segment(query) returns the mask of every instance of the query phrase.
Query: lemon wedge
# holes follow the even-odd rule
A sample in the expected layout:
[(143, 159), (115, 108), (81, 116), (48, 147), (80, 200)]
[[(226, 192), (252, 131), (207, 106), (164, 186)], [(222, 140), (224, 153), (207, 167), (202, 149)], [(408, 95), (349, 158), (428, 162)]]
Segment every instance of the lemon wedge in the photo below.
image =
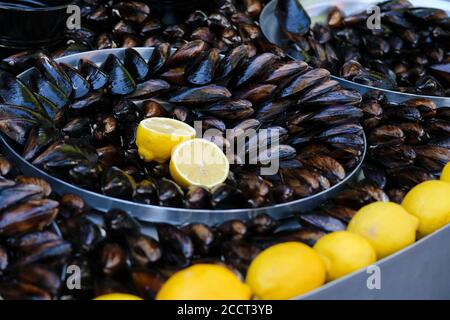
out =
[(222, 183), (227, 179), (229, 172), (229, 162), (223, 151), (213, 143), (204, 139), (192, 139), (179, 144), (173, 149), (170, 164), (170, 172), (174, 180), (182, 187), (188, 187), (194, 185), (210, 188)]
[(137, 129), (136, 140), (136, 144), (138, 148), (139, 155), (147, 162), (154, 161), (161, 163), (167, 162), (170, 158), (172, 150), (175, 146), (181, 142), (195, 138), (196, 133), (195, 129), (183, 122), (174, 119), (158, 117), (152, 117), (141, 121)]

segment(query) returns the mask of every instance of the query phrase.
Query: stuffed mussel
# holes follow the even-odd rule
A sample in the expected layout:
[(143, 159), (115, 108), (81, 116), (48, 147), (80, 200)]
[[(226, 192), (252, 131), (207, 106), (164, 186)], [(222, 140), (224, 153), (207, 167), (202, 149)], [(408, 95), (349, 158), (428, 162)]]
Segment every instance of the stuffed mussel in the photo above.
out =
[[(253, 56), (246, 45), (238, 46), (222, 56), (203, 40), (194, 40), (171, 52), (169, 44), (157, 45), (147, 61), (134, 49), (126, 49), (123, 61), (111, 54), (100, 66), (82, 58), (76, 67), (60, 64), (43, 54), (37, 55), (36, 71), (25, 82), (6, 72), (2, 72), (0, 116), (4, 121), (0, 122), (2, 132), (19, 145), (24, 158), (53, 175), (80, 186), (113, 197), (168, 207), (211, 208), (229, 209), (234, 208), (261, 207), (306, 197), (327, 189), (343, 180), (361, 160), (365, 146), (360, 121), (364, 112), (358, 107), (362, 97), (356, 92), (342, 89), (330, 76), (328, 70), (311, 68), (306, 63), (291, 61), (271, 53)], [(171, 179), (167, 163), (145, 162), (140, 158), (136, 145), (136, 128), (141, 120), (155, 116), (174, 118), (192, 126), (199, 120), (206, 137), (227, 152), (236, 140), (242, 139), (246, 141), (242, 149), (234, 151), (230, 174), (224, 184), (208, 190), (182, 189)], [(279, 161), (279, 170), (269, 175), (261, 175), (260, 168), (275, 160)], [(268, 146), (265, 152), (256, 153), (260, 140)], [(254, 135), (246, 140), (245, 134), (248, 129), (254, 130)], [(277, 139), (273, 138), (262, 132), (277, 132)]]
[[(364, 12), (347, 15), (337, 7), (330, 7), (326, 22), (313, 24), (308, 32), (292, 34), (285, 31), (286, 37), (291, 40), (290, 49), (299, 53), (313, 66), (328, 69), (336, 76), (361, 84), (394, 91), (429, 96), (450, 97), (450, 58), (449, 49), (450, 20), (447, 12), (441, 9), (421, 7), (415, 7), (408, 1), (392, 0), (376, 4), (380, 12), (379, 22), (376, 16), (376, 11), (370, 13)], [(280, 27), (289, 22), (285, 19), (280, 19)], [(308, 17), (303, 17), (296, 23), (307, 22)], [(297, 2), (293, 0), (279, 0), (283, 2)]]

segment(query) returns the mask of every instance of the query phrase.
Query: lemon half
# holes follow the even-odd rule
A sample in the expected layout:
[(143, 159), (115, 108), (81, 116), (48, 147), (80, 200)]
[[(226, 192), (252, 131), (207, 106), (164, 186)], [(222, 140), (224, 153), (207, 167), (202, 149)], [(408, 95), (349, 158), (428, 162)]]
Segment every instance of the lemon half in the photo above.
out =
[(181, 142), (195, 138), (196, 133), (195, 129), (183, 122), (174, 119), (158, 117), (152, 117), (141, 121), (137, 129), (136, 138), (136, 144), (138, 148), (139, 155), (147, 162), (154, 161), (161, 163), (167, 162), (170, 158), (173, 148)]
[(173, 150), (170, 165), (170, 172), (174, 180), (182, 187), (188, 187), (192, 185), (204, 186), (210, 188), (222, 183), (227, 179), (229, 172), (229, 162), (225, 154), (218, 146), (211, 142), (204, 139), (192, 139), (178, 144)]

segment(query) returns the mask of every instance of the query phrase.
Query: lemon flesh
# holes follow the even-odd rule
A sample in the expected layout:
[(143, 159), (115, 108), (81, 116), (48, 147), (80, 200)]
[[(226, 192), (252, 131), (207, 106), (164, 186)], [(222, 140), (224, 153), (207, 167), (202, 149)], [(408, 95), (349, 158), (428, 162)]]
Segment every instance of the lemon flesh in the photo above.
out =
[(401, 206), (392, 202), (375, 202), (361, 208), (350, 221), (347, 230), (359, 234), (368, 240), (375, 249), (378, 258), (383, 258), (415, 242), (416, 238), (416, 233), (418, 226), (418, 219), (409, 213)]
[(314, 246), (314, 249), (324, 261), (327, 271), (327, 280), (330, 281), (337, 279), (360, 269), (368, 266), (376, 262), (376, 252), (368, 240), (357, 234), (346, 231), (338, 231), (326, 235), (319, 239)]
[(171, 276), (161, 288), (156, 297), (157, 300), (249, 300), (252, 296), (250, 288), (245, 284), (241, 282), (235, 274), (224, 266), (209, 264), (197, 264), (178, 272)]
[(106, 294), (95, 298), (94, 300), (143, 300), (143, 299), (137, 296), (129, 294), (119, 293), (109, 293), (111, 294)]
[(450, 222), (450, 185), (449, 183), (437, 180), (432, 180), (421, 183), (409, 191), (402, 202), (402, 206), (410, 213), (418, 218), (420, 222), (418, 231), (419, 233), (419, 238), (425, 236), (444, 226)]
[(275, 245), (261, 252), (252, 262), (249, 267), (246, 279), (246, 282), (252, 289), (257, 298), (262, 299), (289, 299), (297, 296), (319, 287), (325, 282), (326, 276), (325, 265), (317, 253), (311, 248), (304, 244), (297, 242), (288, 242)]
[(183, 122), (174, 119), (157, 117), (153, 117), (141, 121), (137, 129), (136, 138), (136, 144), (138, 148), (138, 152), (142, 159), (147, 162), (154, 161), (161, 163), (167, 162), (170, 158), (173, 148), (180, 143), (194, 138), (196, 134), (195, 129), (191, 127)]
[(181, 143), (173, 149), (172, 155), (169, 168), (173, 179), (182, 187), (188, 187), (192, 185), (202, 186), (210, 188), (222, 183), (227, 179), (229, 172), (229, 162), (223, 151), (212, 142), (202, 139), (193, 139)]

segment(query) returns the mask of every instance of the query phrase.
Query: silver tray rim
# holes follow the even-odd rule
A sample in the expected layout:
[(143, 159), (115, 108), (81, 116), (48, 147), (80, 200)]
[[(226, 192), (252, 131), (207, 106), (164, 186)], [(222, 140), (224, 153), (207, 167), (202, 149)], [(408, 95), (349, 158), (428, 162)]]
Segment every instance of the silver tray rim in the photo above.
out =
[[(443, 97), (420, 95), (408, 93), (404, 93), (361, 84), (332, 75), (332, 78), (340, 82), (341, 86), (345, 88), (357, 90), (362, 94), (375, 90), (383, 92), (391, 103), (395, 103), (399, 104), (412, 99), (428, 99), (434, 101), (437, 107), (450, 107), (450, 97)], [(367, 0), (336, 0), (331, 2), (326, 0), (304, 0), (302, 3), (303, 7), (309, 12), (313, 21), (319, 19), (318, 12), (323, 11), (332, 6), (338, 6), (342, 9), (351, 4), (375, 5), (381, 1)], [(278, 0), (271, 0), (262, 10), (259, 21), (261, 29), (265, 37), (271, 42), (280, 45), (275, 38), (279, 31), (278, 24), (274, 15), (275, 8)], [(438, 0), (409, 0), (415, 7), (429, 7), (442, 9), (446, 11), (450, 14), (450, 1)], [(350, 9), (346, 8), (351, 12), (357, 12), (360, 10)]]
[[(265, 213), (276, 219), (288, 219), (299, 213), (311, 210), (334, 196), (346, 187), (348, 183), (357, 179), (367, 152), (367, 141), (364, 131), (363, 136), (365, 146), (361, 160), (358, 164), (342, 181), (328, 189), (309, 197), (293, 201), (260, 208), (254, 208), (219, 210), (213, 210), (207, 209), (197, 210), (149, 205), (121, 199), (109, 197), (96, 192), (87, 190), (79, 187), (55, 177), (36, 167), (23, 158), (8, 142), (4, 136), (0, 133), (0, 149), (6, 157), (12, 160), (16, 167), (26, 174), (46, 179), (56, 193), (61, 195), (71, 193), (81, 196), (89, 206), (101, 212), (106, 212), (113, 208), (125, 210), (138, 219), (147, 222), (162, 222), (180, 225), (194, 222), (215, 225), (228, 220), (238, 219), (246, 221), (260, 214)], [(56, 59), (56, 61), (76, 66), (80, 58), (87, 58), (96, 63), (101, 63), (110, 53), (122, 58), (125, 48), (115, 49), (97, 50), (75, 54)], [(133, 48), (142, 54), (144, 58), (148, 58), (154, 49), (150, 47)], [(25, 82), (33, 68), (22, 73), (17, 77)]]

